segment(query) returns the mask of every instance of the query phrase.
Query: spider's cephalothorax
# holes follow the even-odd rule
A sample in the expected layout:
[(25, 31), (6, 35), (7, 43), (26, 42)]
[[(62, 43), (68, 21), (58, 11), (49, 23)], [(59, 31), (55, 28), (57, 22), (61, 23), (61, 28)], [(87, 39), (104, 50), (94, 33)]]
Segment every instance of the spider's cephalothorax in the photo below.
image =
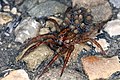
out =
[(28, 54), (40, 45), (43, 44), (49, 45), (49, 46), (51, 49), (55, 47), (53, 46), (57, 46), (56, 50), (57, 54), (55, 54), (51, 61), (45, 66), (45, 70), (44, 68), (42, 75), (48, 67), (59, 57), (62, 55), (66, 54), (65, 56), (64, 63), (61, 74), (61, 77), (68, 61), (70, 56), (74, 49), (74, 44), (79, 44), (89, 42), (93, 43), (98, 46), (101, 50), (101, 53), (104, 54), (105, 54), (105, 53), (101, 46), (94, 38), (98, 32), (103, 28), (101, 27), (105, 24), (103, 23), (93, 23), (92, 18), (93, 20), (92, 14), (91, 16), (90, 11), (84, 8), (83, 7), (78, 9), (75, 7), (70, 7), (68, 8), (67, 9), (64, 14), (64, 19), (62, 23), (60, 24), (57, 23), (57, 21), (53, 19), (48, 17), (44, 19), (47, 21), (49, 21), (53, 22), (56, 28), (56, 33), (50, 33), (42, 35), (38, 35), (38, 36), (33, 38), (28, 41), (27, 42), (26, 47), (34, 43), (34, 45), (33, 45), (29, 48), (27, 50), (21, 58), (21, 59), (28, 55)]

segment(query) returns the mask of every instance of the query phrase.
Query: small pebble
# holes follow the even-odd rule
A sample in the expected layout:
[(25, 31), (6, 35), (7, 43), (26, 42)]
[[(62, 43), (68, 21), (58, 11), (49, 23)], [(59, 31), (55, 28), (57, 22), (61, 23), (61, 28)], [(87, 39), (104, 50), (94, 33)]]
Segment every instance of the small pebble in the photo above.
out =
[(12, 15), (13, 14), (17, 14), (17, 8), (15, 7), (14, 6), (11, 10)]
[(40, 34), (41, 35), (46, 34), (50, 32), (49, 28), (44, 28), (40, 29), (39, 35)]
[(11, 6), (7, 5), (3, 7), (3, 11), (11, 12), (10, 11), (10, 7)]
[(15, 70), (10, 72), (7, 76), (1, 79), (2, 80), (30, 80), (27, 73), (24, 71), (26, 70), (20, 69), (19, 70)]
[(119, 19), (115, 19), (117, 20), (114, 20), (107, 22), (106, 26), (105, 24), (105, 29), (103, 29), (107, 32), (109, 32), (107, 33), (111, 36), (109, 37), (120, 35), (120, 20)]
[(8, 46), (9, 49), (12, 45), (11, 42)]
[(0, 46), (1, 45), (4, 43), (0, 42)]
[(13, 19), (10, 15), (9, 13), (1, 12), (0, 13), (0, 25), (6, 24), (7, 23), (13, 20)]

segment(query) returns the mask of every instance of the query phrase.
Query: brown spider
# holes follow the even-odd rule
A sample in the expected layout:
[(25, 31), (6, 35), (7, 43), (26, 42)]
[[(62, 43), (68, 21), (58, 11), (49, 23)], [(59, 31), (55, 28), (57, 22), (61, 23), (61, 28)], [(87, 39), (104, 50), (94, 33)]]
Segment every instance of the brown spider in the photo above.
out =
[(62, 55), (65, 55), (64, 63), (61, 73), (61, 77), (63, 73), (70, 56), (74, 49), (74, 44), (79, 44), (89, 42), (93, 43), (98, 46), (101, 50), (101, 53), (104, 54), (105, 54), (105, 53), (102, 47), (101, 46), (94, 38), (95, 37), (97, 33), (99, 33), (101, 29), (102, 29), (104, 24), (103, 22), (101, 23), (92, 23), (92, 18), (93, 18), (89, 11), (89, 10), (86, 9), (82, 7), (78, 9), (75, 7), (70, 7), (65, 11), (64, 18), (63, 22), (59, 25), (56, 20), (53, 19), (48, 17), (44, 19), (47, 21), (49, 21), (53, 22), (56, 28), (56, 32), (46, 34), (42, 35), (38, 35), (38, 36), (33, 38), (29, 40), (25, 46), (25, 48), (30, 45), (34, 43), (36, 43), (33, 45), (28, 49), (27, 50), (21, 58), (21, 59), (28, 55), (29, 53), (42, 44), (45, 44), (52, 48), (54, 48), (54, 46), (57, 46), (57, 51), (56, 49), (57, 54), (55, 54), (51, 61), (46, 65), (44, 70), (43, 71), (41, 75), (42, 75), (51, 64), (53, 64), (54, 61)]

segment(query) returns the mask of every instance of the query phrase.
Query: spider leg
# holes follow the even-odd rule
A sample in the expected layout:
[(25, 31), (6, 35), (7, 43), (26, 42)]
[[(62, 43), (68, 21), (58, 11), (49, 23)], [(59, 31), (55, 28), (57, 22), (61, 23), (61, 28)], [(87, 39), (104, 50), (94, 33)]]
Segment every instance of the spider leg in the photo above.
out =
[(25, 57), (31, 52), (35, 50), (36, 48), (42, 44), (46, 44), (51, 43), (55, 44), (55, 41), (54, 43), (52, 39), (49, 39), (45, 41), (40, 41), (36, 43), (27, 49), (27, 52), (26, 50), (24, 54), (23, 54), (19, 60), (21, 60)]
[(65, 28), (67, 29), (63, 29), (59, 34), (58, 37), (63, 36), (68, 32), (70, 31), (70, 28)]
[(56, 54), (52, 59), (47, 65), (46, 67), (45, 65), (45, 68), (42, 72), (38, 77), (38, 80), (42, 75), (43, 74), (44, 74), (49, 66), (59, 57), (59, 54)]
[(66, 57), (64, 61), (64, 63), (60, 76), (61, 77), (63, 73), (65, 68), (70, 56), (74, 49), (74, 47), (75, 46), (71, 45), (66, 55)]
[(89, 41), (93, 43), (99, 48), (100, 48), (102, 54), (105, 55), (105, 52), (102, 47), (95, 39), (89, 38), (85, 38), (83, 39), (82, 39), (76, 42), (76, 43), (80, 43), (78, 44), (83, 43)]
[(39, 46), (42, 42), (38, 42), (29, 48), (28, 49), (22, 56), (19, 60), (21, 60), (25, 57), (31, 52)]
[(42, 74), (44, 74), (45, 73), (47, 68), (53, 64), (58, 57), (66, 53), (68, 49), (64, 46), (60, 48), (60, 52), (59, 52), (56, 54), (54, 56), (50, 62), (46, 65), (42, 73), (41, 72), (41, 76), (40, 74), (38, 78), (42, 76)]
[(34, 37), (26, 41), (25, 42), (23, 46), (22, 45), (21, 50), (25, 49), (26, 48), (33, 43), (39, 42), (43, 39), (55, 39), (57, 38), (53, 35), (49, 34), (50, 35), (39, 35), (36, 37)]
[(106, 54), (101, 45), (94, 39), (90, 38), (89, 41), (93, 42), (96, 46), (100, 48), (102, 52), (101, 52), (104, 56)]
[(59, 56), (65, 54), (67, 52), (67, 48), (64, 48), (64, 51), (62, 48), (59, 53), (56, 54), (53, 58), (48, 64), (45, 68), (48, 68)]
[(67, 8), (65, 12), (66, 15), (69, 11), (71, 11), (72, 10), (72, 6), (71, 6)]
[(49, 18), (47, 16), (46, 21), (50, 21), (54, 23), (55, 26), (57, 31), (59, 32), (60, 30), (60, 26), (55, 19)]

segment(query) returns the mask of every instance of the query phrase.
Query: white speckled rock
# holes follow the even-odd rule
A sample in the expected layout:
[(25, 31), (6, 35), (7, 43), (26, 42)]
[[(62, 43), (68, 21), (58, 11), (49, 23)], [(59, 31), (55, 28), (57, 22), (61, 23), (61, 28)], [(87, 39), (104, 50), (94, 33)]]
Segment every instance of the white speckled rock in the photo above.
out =
[(112, 36), (120, 35), (120, 20), (118, 19), (110, 21), (105, 25), (105, 29), (104, 30), (109, 33), (109, 34), (112, 38)]
[(15, 41), (17, 42), (21, 42), (22, 43), (29, 38), (31, 38), (37, 36), (38, 33), (39, 35), (40, 24), (33, 19), (29, 17), (28, 18), (24, 20), (19, 24), (15, 30), (15, 34), (16, 38)]
[(9, 75), (8, 75), (0, 80), (30, 80), (27, 73), (26, 74), (25, 70), (19, 69), (20, 70), (15, 70), (10, 72)]

